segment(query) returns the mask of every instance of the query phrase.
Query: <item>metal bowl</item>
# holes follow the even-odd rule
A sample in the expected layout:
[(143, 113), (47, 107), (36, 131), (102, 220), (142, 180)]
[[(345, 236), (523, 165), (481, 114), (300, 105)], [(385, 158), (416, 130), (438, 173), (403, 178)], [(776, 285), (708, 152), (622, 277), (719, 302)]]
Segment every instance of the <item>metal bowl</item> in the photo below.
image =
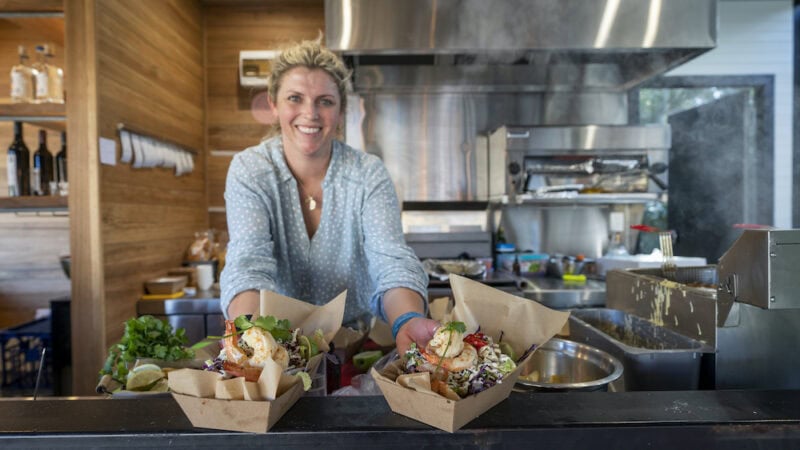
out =
[(623, 372), (623, 365), (616, 358), (605, 352), (591, 346), (563, 339), (553, 338), (539, 347), (523, 367), (517, 383), (517, 387), (528, 390), (551, 391), (607, 391), (608, 384), (619, 378)]

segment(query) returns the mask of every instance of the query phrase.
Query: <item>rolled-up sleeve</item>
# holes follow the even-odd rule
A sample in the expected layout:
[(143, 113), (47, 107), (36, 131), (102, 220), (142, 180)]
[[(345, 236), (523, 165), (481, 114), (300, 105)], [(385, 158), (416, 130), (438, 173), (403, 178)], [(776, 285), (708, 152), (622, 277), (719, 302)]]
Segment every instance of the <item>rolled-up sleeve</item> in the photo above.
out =
[(273, 234), (270, 228), (270, 206), (267, 200), (268, 193), (262, 184), (265, 178), (259, 171), (256, 156), (240, 153), (233, 158), (226, 177), (225, 199), (228, 231), (230, 239), (226, 255), (225, 266), (220, 278), (221, 296), (221, 309), (226, 318), (228, 308), (233, 298), (240, 292), (261, 289), (274, 290), (275, 285), (276, 263), (274, 252)]
[[(374, 281), (376, 288), (370, 300), (370, 305), (374, 314), (386, 321), (386, 317), (383, 308), (383, 294), (392, 288), (403, 287), (419, 293), (423, 300), (427, 299), (427, 288), (428, 278), (419, 260), (413, 251), (405, 242), (401, 223), (399, 203), (394, 186), (383, 164), (377, 161), (367, 172), (365, 180), (365, 196), (362, 209), (364, 245), (370, 275)], [(427, 301), (423, 301), (425, 307), (427, 311)]]

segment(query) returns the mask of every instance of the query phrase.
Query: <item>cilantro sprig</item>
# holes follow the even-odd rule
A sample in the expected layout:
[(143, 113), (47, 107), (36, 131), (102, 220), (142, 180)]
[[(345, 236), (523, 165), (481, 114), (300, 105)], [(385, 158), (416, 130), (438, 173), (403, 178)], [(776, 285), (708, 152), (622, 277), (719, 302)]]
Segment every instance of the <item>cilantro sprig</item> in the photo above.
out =
[(276, 339), (286, 341), (291, 339), (292, 333), (290, 322), (285, 319), (280, 320), (272, 316), (261, 316), (248, 319), (246, 315), (241, 315), (236, 318), (234, 322), (238, 330), (242, 332), (254, 327), (257, 327), (267, 331)]

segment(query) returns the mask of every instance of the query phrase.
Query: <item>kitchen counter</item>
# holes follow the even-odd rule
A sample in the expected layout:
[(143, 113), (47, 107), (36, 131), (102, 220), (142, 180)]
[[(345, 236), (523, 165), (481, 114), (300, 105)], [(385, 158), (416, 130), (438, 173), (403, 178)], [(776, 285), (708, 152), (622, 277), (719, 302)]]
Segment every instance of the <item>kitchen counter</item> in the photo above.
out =
[(452, 435), (391, 412), (383, 397), (302, 397), (266, 435), (194, 429), (171, 397), (143, 399), (105, 399), (97, 397), (0, 400), (0, 448), (59, 447), (195, 447), (236, 448), (256, 446), (303, 448), (396, 448), (405, 450), (423, 447), (448, 448), (574, 448), (649, 448), (800, 448), (800, 391), (675, 391), (669, 392), (580, 392), (556, 393), (513, 392), (510, 397)]

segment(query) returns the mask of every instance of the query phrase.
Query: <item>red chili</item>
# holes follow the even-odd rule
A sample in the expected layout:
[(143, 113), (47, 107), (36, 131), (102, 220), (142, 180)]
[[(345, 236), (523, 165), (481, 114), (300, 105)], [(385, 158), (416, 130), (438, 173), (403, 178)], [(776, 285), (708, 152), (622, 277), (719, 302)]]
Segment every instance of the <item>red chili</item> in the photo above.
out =
[(483, 333), (477, 332), (464, 337), (463, 341), (473, 346), (477, 350), (488, 344), (488, 339)]

